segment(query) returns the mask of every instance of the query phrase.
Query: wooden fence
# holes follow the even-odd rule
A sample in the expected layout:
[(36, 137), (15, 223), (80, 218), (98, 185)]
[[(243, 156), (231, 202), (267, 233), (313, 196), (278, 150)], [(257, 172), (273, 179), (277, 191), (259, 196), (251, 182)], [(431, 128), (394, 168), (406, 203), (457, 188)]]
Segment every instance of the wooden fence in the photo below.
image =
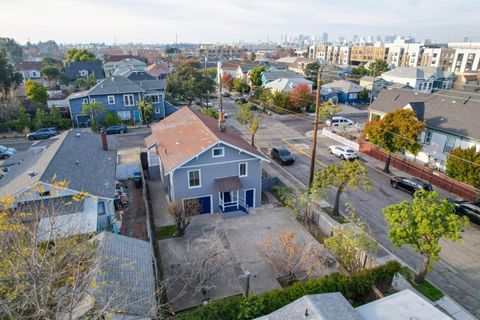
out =
[[(467, 200), (473, 201), (478, 199), (479, 194), (475, 188), (471, 186), (450, 178), (442, 173), (421, 165), (398, 155), (392, 155), (390, 165), (413, 176), (420, 178), (442, 189), (459, 196)], [(376, 159), (384, 162), (386, 160), (387, 156), (386, 152), (367, 142), (362, 142), (360, 145), (360, 152), (364, 153)]]

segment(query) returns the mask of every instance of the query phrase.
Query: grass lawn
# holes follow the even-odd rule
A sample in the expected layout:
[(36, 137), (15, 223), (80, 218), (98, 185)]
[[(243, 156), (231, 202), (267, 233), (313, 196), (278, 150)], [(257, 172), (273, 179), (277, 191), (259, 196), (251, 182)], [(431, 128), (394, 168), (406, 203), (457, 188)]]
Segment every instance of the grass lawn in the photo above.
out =
[(160, 229), (155, 230), (154, 235), (157, 240), (167, 239), (170, 238), (174, 237), (175, 231), (176, 233), (176, 229), (175, 225), (168, 225), (170, 226), (165, 226), (158, 228)]
[(426, 297), (432, 301), (435, 301), (441, 299), (444, 295), (444, 293), (439, 289), (432, 284), (425, 280), (424, 283), (419, 285), (414, 282), (414, 275), (412, 271), (407, 267), (406, 268), (405, 266), (401, 268), (400, 273), (412, 286)]

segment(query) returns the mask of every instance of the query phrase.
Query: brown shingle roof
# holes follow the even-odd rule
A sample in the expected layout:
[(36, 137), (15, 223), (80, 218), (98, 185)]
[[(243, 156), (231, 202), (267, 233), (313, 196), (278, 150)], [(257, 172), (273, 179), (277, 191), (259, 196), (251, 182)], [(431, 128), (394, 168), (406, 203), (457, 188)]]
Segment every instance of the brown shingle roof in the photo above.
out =
[(243, 150), (263, 159), (268, 161), (257, 149), (253, 147), (240, 137), (240, 133), (229, 126), (225, 132), (220, 132), (218, 128), (217, 120), (187, 107), (183, 107), (174, 113), (158, 123), (152, 126), (152, 134), (145, 139), (147, 146), (157, 143), (158, 153), (163, 166), (164, 173), (167, 173), (214, 145), (222, 142)]
[(19, 61), (15, 66), (15, 67), (17, 71), (34, 70), (40, 70), (44, 67), (44, 63), (40, 61)]
[(146, 67), (145, 70), (146, 71), (153, 75), (158, 76), (159, 76), (162, 74), (167, 73), (170, 71), (169, 68), (168, 63), (155, 63)]

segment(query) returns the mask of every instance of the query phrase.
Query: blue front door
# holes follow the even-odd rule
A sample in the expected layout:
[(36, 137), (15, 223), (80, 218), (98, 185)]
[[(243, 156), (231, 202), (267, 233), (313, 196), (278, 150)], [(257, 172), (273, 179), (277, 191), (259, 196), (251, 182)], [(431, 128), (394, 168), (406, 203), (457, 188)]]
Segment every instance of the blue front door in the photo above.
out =
[(197, 198), (201, 206), (200, 214), (207, 214), (211, 213), (211, 196), (204, 196), (206, 197), (201, 197)]
[(254, 207), (255, 199), (254, 200), (255, 193), (255, 189), (250, 189), (245, 191), (245, 202), (248, 207)]

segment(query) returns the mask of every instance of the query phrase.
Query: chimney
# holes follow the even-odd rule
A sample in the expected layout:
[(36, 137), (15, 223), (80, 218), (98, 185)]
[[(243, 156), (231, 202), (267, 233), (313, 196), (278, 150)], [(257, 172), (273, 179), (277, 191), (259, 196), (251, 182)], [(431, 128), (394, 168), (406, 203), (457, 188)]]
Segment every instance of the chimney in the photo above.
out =
[(101, 134), (101, 136), (102, 146), (105, 151), (108, 151), (108, 145), (107, 136), (106, 132), (102, 131)]
[(218, 127), (219, 131), (224, 132), (226, 132), (226, 126), (225, 115), (224, 111), (220, 111), (218, 114)]

